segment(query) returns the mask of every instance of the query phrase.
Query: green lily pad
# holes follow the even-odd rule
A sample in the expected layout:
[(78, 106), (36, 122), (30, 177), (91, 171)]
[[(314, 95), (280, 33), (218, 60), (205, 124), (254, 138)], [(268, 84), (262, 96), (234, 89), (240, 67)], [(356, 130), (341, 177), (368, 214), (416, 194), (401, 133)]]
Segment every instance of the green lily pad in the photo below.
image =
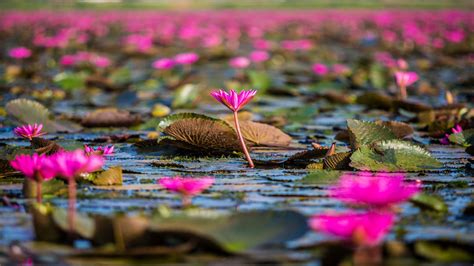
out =
[(62, 72), (53, 77), (53, 81), (59, 86), (63, 89), (69, 91), (84, 88), (85, 84), (86, 76), (84, 73), (78, 73)]
[(311, 172), (300, 180), (297, 181), (297, 182), (309, 185), (324, 185), (336, 183), (339, 178), (342, 172), (330, 170), (311, 170)]
[(386, 141), (378, 142), (373, 149), (367, 146), (363, 146), (352, 154), (350, 166), (360, 170), (383, 171), (418, 171), (441, 167), (441, 163), (437, 159), (433, 158), (429, 152), (422, 148), (408, 142), (397, 140)]
[(419, 207), (423, 209), (430, 210), (438, 212), (444, 212), (448, 211), (448, 208), (446, 204), (443, 199), (437, 196), (431, 195), (424, 193), (418, 193), (410, 199), (411, 202)]
[(441, 262), (472, 262), (474, 257), (472, 253), (459, 247), (451, 246), (446, 246), (439, 243), (427, 241), (417, 241), (414, 247), (417, 254), (430, 260)]
[(170, 233), (179, 233), (188, 235), (188, 237), (202, 243), (212, 243), (217, 246), (228, 252), (235, 253), (239, 253), (267, 245), (273, 245), (282, 244), (288, 241), (301, 237), (307, 232), (308, 228), (305, 217), (297, 212), (291, 211), (253, 211), (238, 213), (227, 216), (216, 216), (212, 215), (208, 216), (203, 215), (181, 216), (173, 216), (166, 218), (156, 218), (149, 227), (152, 232), (165, 234)]
[(121, 185), (123, 181), (122, 167), (118, 166), (114, 166), (116, 167), (111, 167), (111, 168), (98, 174), (97, 177), (92, 180), (92, 184), (102, 186), (113, 185)]
[(352, 119), (348, 119), (347, 122), (350, 135), (350, 139), (351, 147), (354, 150), (364, 145), (371, 145), (376, 142), (381, 141), (388, 140), (397, 139), (396, 135), (387, 127), (383, 125), (373, 122), (357, 120)]

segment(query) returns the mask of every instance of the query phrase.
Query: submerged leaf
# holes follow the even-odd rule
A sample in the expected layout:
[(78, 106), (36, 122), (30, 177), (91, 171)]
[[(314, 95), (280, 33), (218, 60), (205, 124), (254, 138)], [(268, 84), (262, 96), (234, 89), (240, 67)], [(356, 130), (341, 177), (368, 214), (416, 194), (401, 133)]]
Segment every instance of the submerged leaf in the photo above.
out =
[(156, 218), (149, 228), (153, 232), (163, 234), (175, 234), (186, 235), (191, 239), (203, 243), (214, 243), (214, 245), (228, 252), (234, 252), (238, 253), (248, 251), (254, 248), (261, 247), (267, 245), (283, 244), (288, 241), (295, 239), (303, 235), (307, 232), (308, 228), (305, 217), (297, 212), (291, 211), (253, 211), (233, 214), (228, 216), (177, 216), (165, 218)]

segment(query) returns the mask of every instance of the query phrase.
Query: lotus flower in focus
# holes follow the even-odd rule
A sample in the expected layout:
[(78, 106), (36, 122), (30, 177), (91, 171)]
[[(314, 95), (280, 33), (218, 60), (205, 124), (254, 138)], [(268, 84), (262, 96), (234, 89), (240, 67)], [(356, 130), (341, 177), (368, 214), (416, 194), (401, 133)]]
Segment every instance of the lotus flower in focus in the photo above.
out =
[(14, 129), (14, 133), (18, 136), (20, 136), (29, 139), (31, 142), (32, 138), (33, 138), (41, 136), (46, 134), (45, 132), (41, 132), (43, 126), (42, 124), (38, 124), (34, 123), (36, 124), (30, 124), (17, 127)]
[(57, 175), (68, 179), (69, 180), (73, 179), (81, 174), (93, 172), (101, 169), (104, 164), (104, 160), (103, 156), (94, 154), (86, 155), (83, 150), (78, 149), (74, 151), (63, 151), (53, 154), (47, 162), (47, 166), (51, 171), (55, 171)]
[(239, 93), (238, 93), (234, 90), (231, 89), (228, 94), (226, 91), (222, 90), (215, 91), (211, 92), (211, 95), (217, 100), (222, 103), (226, 106), (231, 110), (235, 112), (240, 110), (241, 109), (256, 95), (257, 91), (255, 90), (244, 90)]
[(380, 243), (384, 237), (390, 230), (395, 220), (395, 215), (391, 213), (368, 212), (364, 213), (359, 213), (351, 211), (343, 213), (331, 213), (315, 215), (310, 219), (309, 224), (312, 229), (316, 231), (332, 235), (362, 246), (374, 246)]
[(331, 196), (345, 202), (356, 204), (361, 204), (380, 208), (389, 207), (395, 204), (401, 203), (409, 199), (419, 191), (418, 185), (409, 185), (404, 182), (404, 175), (400, 174), (391, 175), (383, 173), (372, 174), (368, 172), (363, 172), (356, 175), (346, 174), (342, 175), (337, 185), (333, 187), (330, 191)]

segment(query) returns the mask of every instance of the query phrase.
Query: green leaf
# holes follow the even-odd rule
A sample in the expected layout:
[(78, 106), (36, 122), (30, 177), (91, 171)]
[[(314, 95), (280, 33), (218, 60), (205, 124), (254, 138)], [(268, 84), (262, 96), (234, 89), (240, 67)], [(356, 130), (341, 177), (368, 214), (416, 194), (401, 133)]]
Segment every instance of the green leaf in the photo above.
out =
[(262, 71), (248, 71), (248, 76), (250, 80), (251, 87), (259, 90), (259, 93), (264, 93), (272, 84), (271, 76), (266, 72)]
[(121, 185), (123, 181), (122, 167), (118, 166), (114, 166), (116, 167), (111, 167), (111, 168), (98, 174), (96, 178), (91, 181), (95, 185), (103, 186), (112, 185)]
[(416, 254), (434, 261), (443, 262), (472, 262), (474, 257), (468, 250), (464, 250), (459, 247), (449, 246), (442, 245), (437, 243), (425, 241), (417, 241), (415, 244), (415, 250)]
[(38, 102), (32, 100), (26, 99), (17, 99), (11, 101), (7, 103), (6, 108), (7, 113), (14, 118), (20, 122), (20, 124), (35, 124), (33, 123), (43, 124), (43, 130), (49, 133), (64, 132), (74, 132), (80, 130), (80, 126), (76, 124), (70, 122), (64, 121), (54, 121), (50, 119), (50, 113), (48, 109)]
[[(79, 213), (75, 213), (74, 232), (78, 234), (78, 235), (87, 239), (91, 239), (94, 235), (95, 231), (95, 223), (94, 219), (90, 218)], [(59, 208), (54, 208), (52, 211), (52, 216), (54, 223), (60, 227), (64, 232), (69, 232), (68, 213), (67, 209)]]
[(300, 237), (306, 233), (308, 229), (306, 218), (300, 213), (293, 211), (254, 211), (250, 212), (244, 212), (226, 216), (204, 215), (160, 217), (155, 219), (150, 226), (151, 232), (166, 233), (177, 233), (188, 234), (191, 239), (203, 242), (210, 242), (228, 252), (243, 252), (266, 245), (275, 244), (282, 244), (286, 242)]
[(474, 129), (467, 129), (469, 130), (465, 130), (459, 133), (454, 133), (449, 135), (449, 141), (456, 144), (460, 145), (465, 146), (473, 145), (474, 141)]
[(132, 74), (129, 68), (123, 67), (117, 69), (110, 74), (109, 79), (111, 80), (112, 84), (118, 85), (122, 85), (131, 82), (132, 78)]
[(352, 119), (348, 119), (347, 122), (350, 135), (351, 148), (354, 150), (362, 146), (367, 145), (371, 145), (378, 141), (391, 140), (397, 138), (395, 134), (387, 127), (383, 125), (377, 124), (374, 122), (364, 121)]
[(350, 166), (360, 170), (383, 171), (418, 171), (440, 167), (442, 165), (439, 161), (432, 157), (430, 153), (424, 149), (408, 142), (397, 140), (377, 142), (373, 150), (367, 146), (363, 146), (352, 154)]
[(57, 85), (65, 90), (71, 91), (72, 90), (81, 89), (85, 87), (86, 74), (82, 73), (77, 73), (63, 72), (54, 76), (53, 80)]
[(424, 193), (418, 193), (410, 199), (411, 202), (421, 208), (438, 212), (444, 212), (448, 211), (448, 208), (446, 204), (442, 198), (438, 196), (426, 194)]
[(297, 181), (297, 182), (310, 185), (324, 185), (336, 183), (339, 178), (341, 174), (339, 171), (327, 170), (311, 170), (311, 172), (300, 180)]
[(190, 108), (195, 106), (195, 103), (200, 92), (200, 87), (196, 85), (192, 84), (186, 84), (178, 88), (174, 94), (172, 105), (173, 108)]
[(369, 76), (371, 84), (376, 88), (381, 89), (385, 88), (386, 86), (386, 77), (385, 79), (386, 73), (385, 68), (378, 64), (372, 64), (370, 67), (369, 72)]

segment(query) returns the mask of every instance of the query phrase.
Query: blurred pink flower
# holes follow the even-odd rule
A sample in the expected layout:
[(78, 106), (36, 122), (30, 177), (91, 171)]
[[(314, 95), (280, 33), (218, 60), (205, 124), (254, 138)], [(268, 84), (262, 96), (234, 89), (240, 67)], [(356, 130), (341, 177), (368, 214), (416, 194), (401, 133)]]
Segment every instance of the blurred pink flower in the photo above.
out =
[(76, 62), (76, 57), (73, 55), (63, 55), (60, 59), (59, 63), (63, 66), (73, 66)]
[(419, 188), (418, 185), (409, 185), (404, 182), (404, 175), (400, 174), (390, 175), (391, 174), (381, 173), (372, 174), (369, 172), (362, 172), (355, 175), (349, 174), (342, 175), (337, 185), (331, 188), (330, 195), (345, 202), (356, 204), (361, 204), (376, 207), (388, 207), (405, 201), (409, 199), (415, 194), (419, 192)]
[(351, 241), (355, 244), (365, 246), (373, 246), (379, 244), (390, 230), (395, 220), (395, 215), (392, 213), (385, 213), (373, 212), (359, 213), (351, 211), (348, 211), (344, 213), (329, 213), (316, 215), (310, 218), (309, 225), (313, 230), (333, 235), (346, 240)]
[(332, 72), (337, 75), (343, 75), (347, 74), (351, 72), (351, 69), (347, 66), (343, 64), (334, 64), (332, 67)]
[(408, 68), (408, 63), (403, 59), (398, 59), (397, 62), (398, 68), (401, 70), (407, 70)]
[(109, 58), (102, 56), (100, 56), (96, 55), (96, 56), (92, 58), (91, 63), (94, 65), (99, 68), (105, 68), (111, 65), (111, 62)]
[(262, 39), (258, 39), (253, 41), (253, 45), (255, 49), (263, 50), (267, 50), (271, 48), (271, 42), (267, 40)]
[(8, 51), (8, 55), (12, 58), (19, 59), (23, 59), (28, 58), (30, 57), (32, 53), (31, 50), (25, 47), (17, 47), (13, 48)]
[(157, 60), (156, 60), (152, 63), (152, 67), (156, 69), (170, 69), (174, 67), (175, 63), (173, 60), (174, 59), (166, 58), (162, 58)]
[(41, 124), (32, 124), (34, 125), (29, 124), (27, 125), (25, 125), (17, 127), (14, 129), (14, 133), (18, 136), (19, 136), (32, 140), (32, 138), (41, 136), (46, 134), (45, 132), (41, 132), (43, 125)]
[(395, 73), (395, 78), (398, 86), (401, 87), (406, 87), (411, 85), (416, 82), (419, 78), (417, 73), (415, 72), (408, 72), (402, 71), (398, 71), (396, 72)]
[(250, 53), (249, 57), (251, 61), (257, 63), (267, 61), (270, 57), (267, 51), (261, 50), (255, 50)]
[(101, 169), (104, 164), (104, 160), (103, 156), (94, 154), (86, 155), (84, 151), (80, 149), (73, 151), (62, 151), (51, 155), (49, 160), (47, 161), (46, 166), (49, 170), (57, 173), (57, 175), (63, 177), (67, 179), (73, 179), (81, 174), (93, 172)]
[(461, 133), (463, 131), (462, 127), (458, 124), (456, 124), (455, 127), (454, 127), (450, 130), (454, 133)]
[(23, 154), (21, 155), (17, 155), (14, 160), (10, 161), (10, 165), (16, 170), (21, 172), (28, 178), (36, 181), (45, 180), (49, 180), (55, 177), (56, 174), (55, 171), (46, 167), (46, 163), (49, 158), (45, 155), (40, 155), (36, 154), (30, 155)]
[(439, 140), (441, 144), (445, 145), (449, 145), (450, 144), (449, 135), (450, 134), (445, 134), (445, 136)]
[(113, 154), (114, 150), (114, 145), (106, 146), (99, 146), (95, 149), (87, 145), (84, 145), (84, 150), (87, 155), (93, 155), (91, 154), (100, 155), (108, 156)]
[(228, 94), (226, 91), (222, 90), (215, 91), (211, 92), (211, 95), (217, 100), (226, 106), (231, 110), (235, 112), (239, 111), (242, 108), (256, 95), (257, 91), (255, 90), (244, 90), (239, 93), (235, 92), (237, 91), (231, 89)]
[(214, 182), (214, 178), (209, 176), (207, 177), (194, 178), (190, 177), (181, 177), (177, 176), (175, 177), (162, 177), (158, 182), (162, 187), (169, 191), (175, 192), (185, 196), (194, 196), (200, 193), (211, 186)]
[(188, 65), (193, 64), (199, 60), (199, 55), (195, 53), (189, 52), (191, 53), (184, 53), (178, 54), (174, 57), (174, 61), (178, 64), (184, 65)]
[(249, 59), (245, 57), (239, 56), (240, 57), (235, 57), (231, 59), (230, 58), (229, 64), (232, 68), (241, 69), (246, 68), (250, 65), (250, 61)]
[(446, 39), (451, 42), (454, 43), (458, 43), (462, 42), (465, 36), (464, 32), (463, 32), (459, 30), (453, 30), (455, 31), (450, 31), (445, 34)]
[(312, 66), (312, 68), (313, 72), (317, 75), (320, 76), (324, 76), (328, 74), (329, 73), (329, 69), (326, 65), (319, 63), (317, 63)]

